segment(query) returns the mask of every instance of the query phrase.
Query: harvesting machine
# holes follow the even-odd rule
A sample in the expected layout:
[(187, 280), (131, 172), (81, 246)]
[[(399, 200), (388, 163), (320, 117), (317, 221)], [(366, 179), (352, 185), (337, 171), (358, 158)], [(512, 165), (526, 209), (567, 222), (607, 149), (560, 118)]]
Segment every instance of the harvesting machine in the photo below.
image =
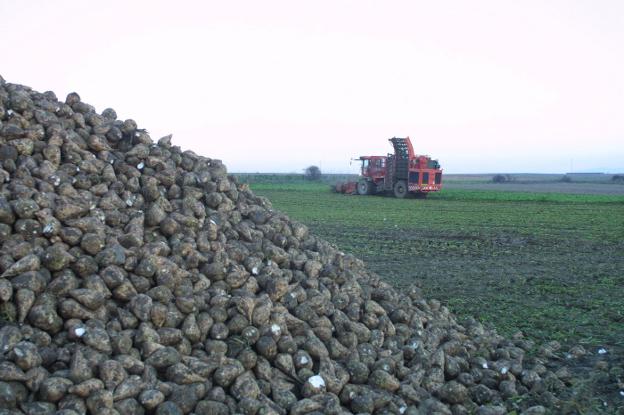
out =
[(395, 197), (402, 198), (411, 193), (419, 197), (425, 197), (429, 192), (440, 191), (442, 183), (442, 170), (437, 160), (433, 160), (427, 156), (415, 154), (409, 137), (403, 138), (394, 137), (389, 140), (394, 148), (394, 153), (386, 156), (362, 156), (356, 159), (361, 161), (361, 176), (357, 182), (342, 183), (336, 186), (337, 192), (364, 195), (370, 195), (380, 193), (393, 193)]

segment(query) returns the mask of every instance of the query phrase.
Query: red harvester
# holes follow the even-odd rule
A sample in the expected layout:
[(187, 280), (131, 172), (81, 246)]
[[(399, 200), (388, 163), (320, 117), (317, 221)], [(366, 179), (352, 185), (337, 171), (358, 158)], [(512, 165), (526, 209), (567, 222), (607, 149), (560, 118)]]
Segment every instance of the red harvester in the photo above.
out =
[(366, 195), (392, 192), (396, 198), (404, 198), (408, 193), (412, 193), (419, 197), (425, 197), (429, 192), (440, 191), (442, 182), (442, 171), (437, 160), (433, 160), (427, 156), (415, 154), (409, 137), (403, 138), (394, 137), (389, 140), (394, 148), (394, 153), (386, 156), (362, 156), (358, 158), (362, 163), (360, 179), (356, 182), (341, 183), (336, 186), (336, 191), (343, 193)]

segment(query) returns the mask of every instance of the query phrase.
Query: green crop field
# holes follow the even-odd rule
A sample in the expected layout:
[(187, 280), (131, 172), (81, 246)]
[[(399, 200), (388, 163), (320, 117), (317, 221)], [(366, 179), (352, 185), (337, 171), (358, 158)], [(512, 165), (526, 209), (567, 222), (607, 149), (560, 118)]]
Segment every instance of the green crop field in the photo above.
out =
[(494, 327), (502, 334), (509, 335), (519, 331), (538, 341), (557, 340), (566, 345), (582, 344), (589, 348), (603, 346), (617, 348), (624, 345), (624, 199), (623, 195), (590, 195), (454, 189), (447, 189), (426, 199), (399, 199), (379, 196), (360, 197), (331, 193), (328, 185), (298, 182), (272, 183), (258, 181), (251, 184), (253, 191), (271, 199), (275, 208), (308, 225), (314, 233), (332, 242), (342, 250), (352, 253), (366, 261), (369, 267), (396, 286), (420, 285), (425, 296), (441, 300), (460, 317), (473, 316)]

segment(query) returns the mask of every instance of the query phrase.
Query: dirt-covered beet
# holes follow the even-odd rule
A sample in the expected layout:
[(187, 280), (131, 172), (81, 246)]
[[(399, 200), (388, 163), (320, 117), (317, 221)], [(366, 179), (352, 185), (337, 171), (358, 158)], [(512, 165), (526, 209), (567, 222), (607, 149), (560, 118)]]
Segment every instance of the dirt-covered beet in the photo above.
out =
[(0, 316), (0, 413), (53, 414), (273, 414), (504, 414), (511, 410), (537, 415), (559, 406), (558, 394), (566, 388), (566, 378), (524, 354), (535, 345), (522, 338), (506, 339), (472, 321), (461, 326), (440, 302), (423, 299), (416, 288), (400, 293), (365, 268), (362, 262), (309, 233), (307, 227), (272, 209), (271, 204), (228, 175), (223, 163), (173, 146), (170, 135), (155, 142), (132, 120), (120, 121), (112, 108), (98, 113), (73, 92), (61, 103), (52, 92), (41, 93), (0, 79)]

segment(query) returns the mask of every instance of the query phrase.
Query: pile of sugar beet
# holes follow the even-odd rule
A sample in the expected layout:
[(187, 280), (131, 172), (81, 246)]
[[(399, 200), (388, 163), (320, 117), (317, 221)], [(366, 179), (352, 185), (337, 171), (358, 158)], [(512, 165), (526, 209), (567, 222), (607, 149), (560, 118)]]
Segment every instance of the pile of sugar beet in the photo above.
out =
[(520, 336), (507, 340), (472, 320), (460, 325), (440, 302), (423, 299), (416, 288), (399, 292), (366, 269), (362, 262), (309, 233), (307, 227), (272, 209), (271, 204), (229, 175), (221, 162), (172, 146), (169, 135), (156, 142), (132, 120), (119, 121), (113, 108), (100, 113), (73, 92), (62, 102), (51, 92), (42, 93), (0, 80), (0, 414), (249, 414), (463, 414), (546, 413), (559, 407), (570, 372), (548, 370), (544, 360), (524, 357), (533, 344)]

